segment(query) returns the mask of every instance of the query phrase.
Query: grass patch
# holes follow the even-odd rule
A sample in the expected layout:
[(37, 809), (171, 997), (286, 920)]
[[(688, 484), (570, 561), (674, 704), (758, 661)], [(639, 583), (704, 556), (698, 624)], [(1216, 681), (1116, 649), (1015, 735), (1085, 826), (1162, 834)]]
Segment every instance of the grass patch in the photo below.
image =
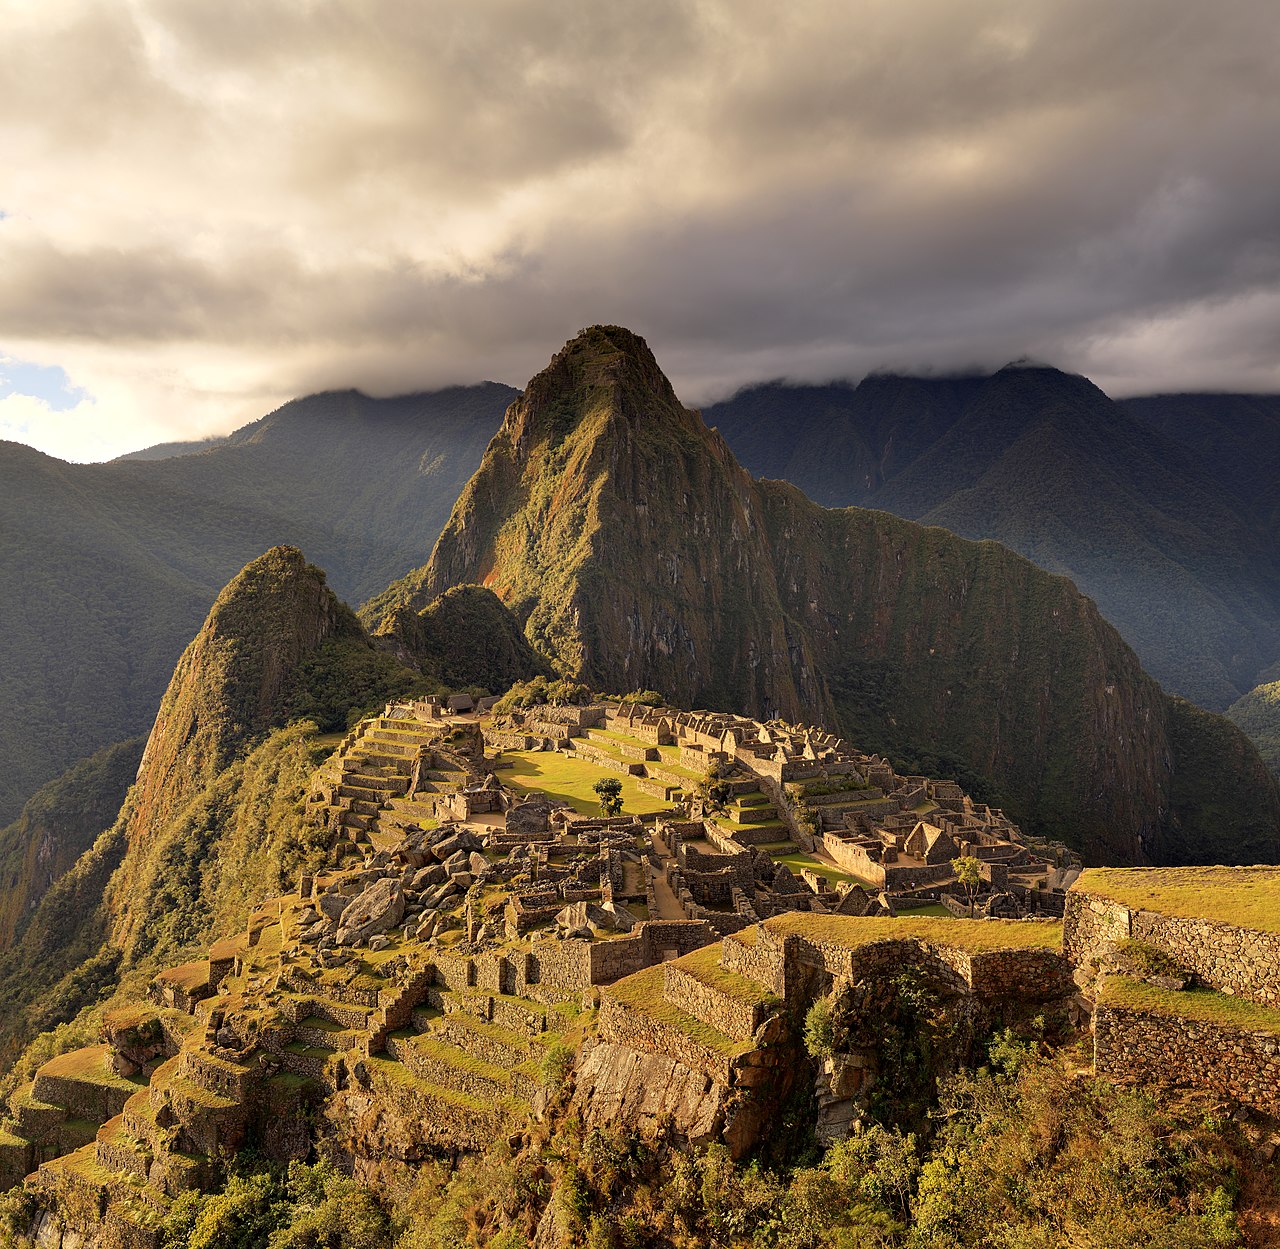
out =
[(943, 919), (931, 917), (902, 916), (898, 918), (825, 916), (808, 913), (789, 913), (764, 920), (765, 927), (776, 936), (794, 934), (855, 949), (872, 942), (883, 940), (917, 939), (977, 952), (1005, 949), (1060, 949), (1063, 925), (1057, 921)]
[(505, 1109), (510, 1108), (503, 1102), (486, 1102), (461, 1092), (436, 1085), (419, 1077), (398, 1061), (377, 1056), (372, 1056), (365, 1060), (372, 1071), (381, 1076), (387, 1081), (474, 1113), (483, 1113), (496, 1108)]
[(673, 960), (673, 965), (687, 972), (702, 982), (739, 1001), (775, 1003), (779, 1000), (773, 992), (755, 981), (720, 965), (721, 943), (716, 943)]
[(752, 1048), (752, 1041), (734, 1041), (718, 1030), (665, 1001), (663, 994), (663, 970), (660, 964), (626, 977), (601, 990), (603, 996), (612, 998), (660, 1023), (683, 1033), (706, 1048), (729, 1058), (737, 1057)]
[(200, 960), (164, 970), (156, 976), (156, 980), (162, 983), (176, 986), (189, 993), (208, 986), (210, 973), (208, 960)]
[(567, 803), (580, 814), (599, 815), (599, 799), (592, 788), (597, 781), (607, 777), (622, 781), (623, 814), (644, 815), (670, 810), (668, 803), (641, 790), (633, 777), (625, 776), (586, 760), (571, 758), (560, 752), (504, 751), (498, 763), (503, 779), (512, 789), (523, 792), (542, 792)]
[(136, 1090), (146, 1082), (136, 1079), (128, 1079), (119, 1075), (110, 1068), (107, 1046), (93, 1046), (63, 1054), (50, 1060), (39, 1069), (37, 1076), (47, 1076), (121, 1089)]
[(508, 1070), (474, 1056), (460, 1048), (433, 1036), (410, 1034), (398, 1034), (401, 1040), (424, 1055), (445, 1065), (469, 1072), (483, 1079), (509, 1087), (512, 1082)]
[(802, 869), (807, 869), (831, 882), (849, 882), (858, 884), (868, 889), (879, 892), (880, 887), (853, 874), (829, 865), (802, 851), (797, 851), (789, 853), (773, 855), (776, 861), (785, 865), (798, 875)]
[(1200, 988), (1180, 991), (1163, 989), (1147, 983), (1119, 976), (1107, 976), (1101, 989), (1099, 1001), (1108, 1006), (1157, 1014), (1212, 1024), (1280, 1035), (1280, 1010), (1265, 1007), (1242, 998)]
[(1209, 866), (1180, 868), (1094, 868), (1085, 870), (1072, 887), (1072, 891), (1103, 896), (1137, 910), (1147, 910), (1173, 917), (1213, 920), (1262, 931), (1280, 933), (1280, 867), (1231, 867)]
[(234, 1099), (206, 1090), (185, 1077), (175, 1076), (167, 1081), (167, 1086), (172, 1093), (211, 1110), (229, 1109), (239, 1104)]

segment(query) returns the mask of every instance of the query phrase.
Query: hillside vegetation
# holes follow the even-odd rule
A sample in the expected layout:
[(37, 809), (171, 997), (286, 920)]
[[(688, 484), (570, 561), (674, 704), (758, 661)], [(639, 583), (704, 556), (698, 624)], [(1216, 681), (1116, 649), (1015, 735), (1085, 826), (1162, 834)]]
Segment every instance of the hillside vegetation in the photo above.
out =
[(1263, 760), (1275, 772), (1280, 775), (1280, 681), (1272, 681), (1258, 686), (1231, 706), (1226, 714), (1256, 745)]
[(112, 825), (138, 770), (145, 739), (140, 737), (104, 749), (69, 769), (64, 775), (45, 785), (26, 803), (18, 819), (0, 832), (0, 952), (7, 948), (22, 931), (45, 892), (87, 851), (102, 831)]

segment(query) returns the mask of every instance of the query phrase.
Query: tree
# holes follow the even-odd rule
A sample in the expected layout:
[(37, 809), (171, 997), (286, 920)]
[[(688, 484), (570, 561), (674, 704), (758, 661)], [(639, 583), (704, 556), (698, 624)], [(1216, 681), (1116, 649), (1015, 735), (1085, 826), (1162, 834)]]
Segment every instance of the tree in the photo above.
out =
[(607, 817), (612, 817), (621, 814), (623, 805), (621, 780), (614, 778), (601, 778), (593, 787), (595, 793), (599, 796), (601, 813)]
[(982, 883), (981, 861), (974, 856), (962, 856), (952, 860), (951, 865), (958, 882), (965, 892), (971, 916), (975, 900)]
[(697, 784), (697, 790), (708, 810), (724, 812), (732, 795), (732, 787), (723, 773), (718, 763), (713, 763), (705, 775)]

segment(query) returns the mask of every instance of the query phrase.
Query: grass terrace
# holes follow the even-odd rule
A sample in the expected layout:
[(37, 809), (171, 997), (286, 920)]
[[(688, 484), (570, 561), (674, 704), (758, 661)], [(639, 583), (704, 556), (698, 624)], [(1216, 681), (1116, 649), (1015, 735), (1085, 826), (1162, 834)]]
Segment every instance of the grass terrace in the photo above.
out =
[(734, 1041), (716, 1029), (665, 1001), (663, 994), (663, 965), (656, 965), (626, 977), (601, 990), (603, 995), (612, 998), (660, 1023), (683, 1033), (703, 1046), (728, 1058), (738, 1057), (752, 1048), (752, 1041)]
[(704, 983), (731, 997), (742, 1001), (775, 1003), (779, 1000), (772, 991), (747, 977), (720, 966), (721, 944), (717, 942), (674, 960), (672, 965), (688, 972)]
[(862, 878), (826, 863), (802, 851), (773, 855), (776, 861), (785, 865), (798, 875), (802, 869), (810, 870), (833, 883), (842, 882), (851, 882), (862, 886), (875, 892), (879, 892), (880, 887)]
[(1280, 933), (1280, 867), (1203, 867), (1177, 868), (1087, 868), (1072, 887), (1072, 891), (1103, 896), (1137, 910), (1147, 910), (1173, 917), (1213, 920), (1262, 931)]
[(1060, 949), (1063, 926), (1058, 921), (1002, 920), (970, 920), (907, 915), (895, 918), (823, 916), (806, 913), (789, 913), (764, 920), (764, 927), (777, 937), (795, 934), (853, 949), (880, 940), (916, 939), (976, 952), (1010, 949)]
[(110, 1066), (107, 1046), (93, 1046), (62, 1054), (50, 1060), (39, 1069), (39, 1075), (102, 1085), (133, 1092), (146, 1083), (142, 1080), (126, 1078), (117, 1074)]
[(1245, 999), (1206, 989), (1168, 990), (1143, 982), (1117, 976), (1107, 976), (1101, 990), (1099, 1000), (1103, 1005), (1253, 1031), (1261, 1031), (1280, 1035), (1280, 1011), (1257, 1004)]
[(622, 786), (623, 813), (634, 815), (653, 814), (669, 810), (669, 804), (661, 799), (643, 792), (632, 778), (581, 759), (572, 758), (560, 752), (504, 751), (497, 765), (503, 781), (516, 791), (542, 792), (567, 803), (580, 814), (599, 815), (599, 797), (593, 791), (594, 783), (604, 778), (618, 779)]

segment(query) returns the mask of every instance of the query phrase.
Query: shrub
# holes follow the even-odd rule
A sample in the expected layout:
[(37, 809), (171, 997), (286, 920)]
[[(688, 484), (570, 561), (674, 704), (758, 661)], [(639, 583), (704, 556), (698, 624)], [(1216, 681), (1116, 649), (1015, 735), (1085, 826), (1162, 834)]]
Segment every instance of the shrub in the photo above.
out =
[(804, 1033), (804, 1043), (807, 1052), (815, 1059), (824, 1059), (830, 1057), (834, 1048), (834, 1029), (832, 1017), (832, 1008), (829, 999), (820, 998), (810, 1006), (805, 1016)]

